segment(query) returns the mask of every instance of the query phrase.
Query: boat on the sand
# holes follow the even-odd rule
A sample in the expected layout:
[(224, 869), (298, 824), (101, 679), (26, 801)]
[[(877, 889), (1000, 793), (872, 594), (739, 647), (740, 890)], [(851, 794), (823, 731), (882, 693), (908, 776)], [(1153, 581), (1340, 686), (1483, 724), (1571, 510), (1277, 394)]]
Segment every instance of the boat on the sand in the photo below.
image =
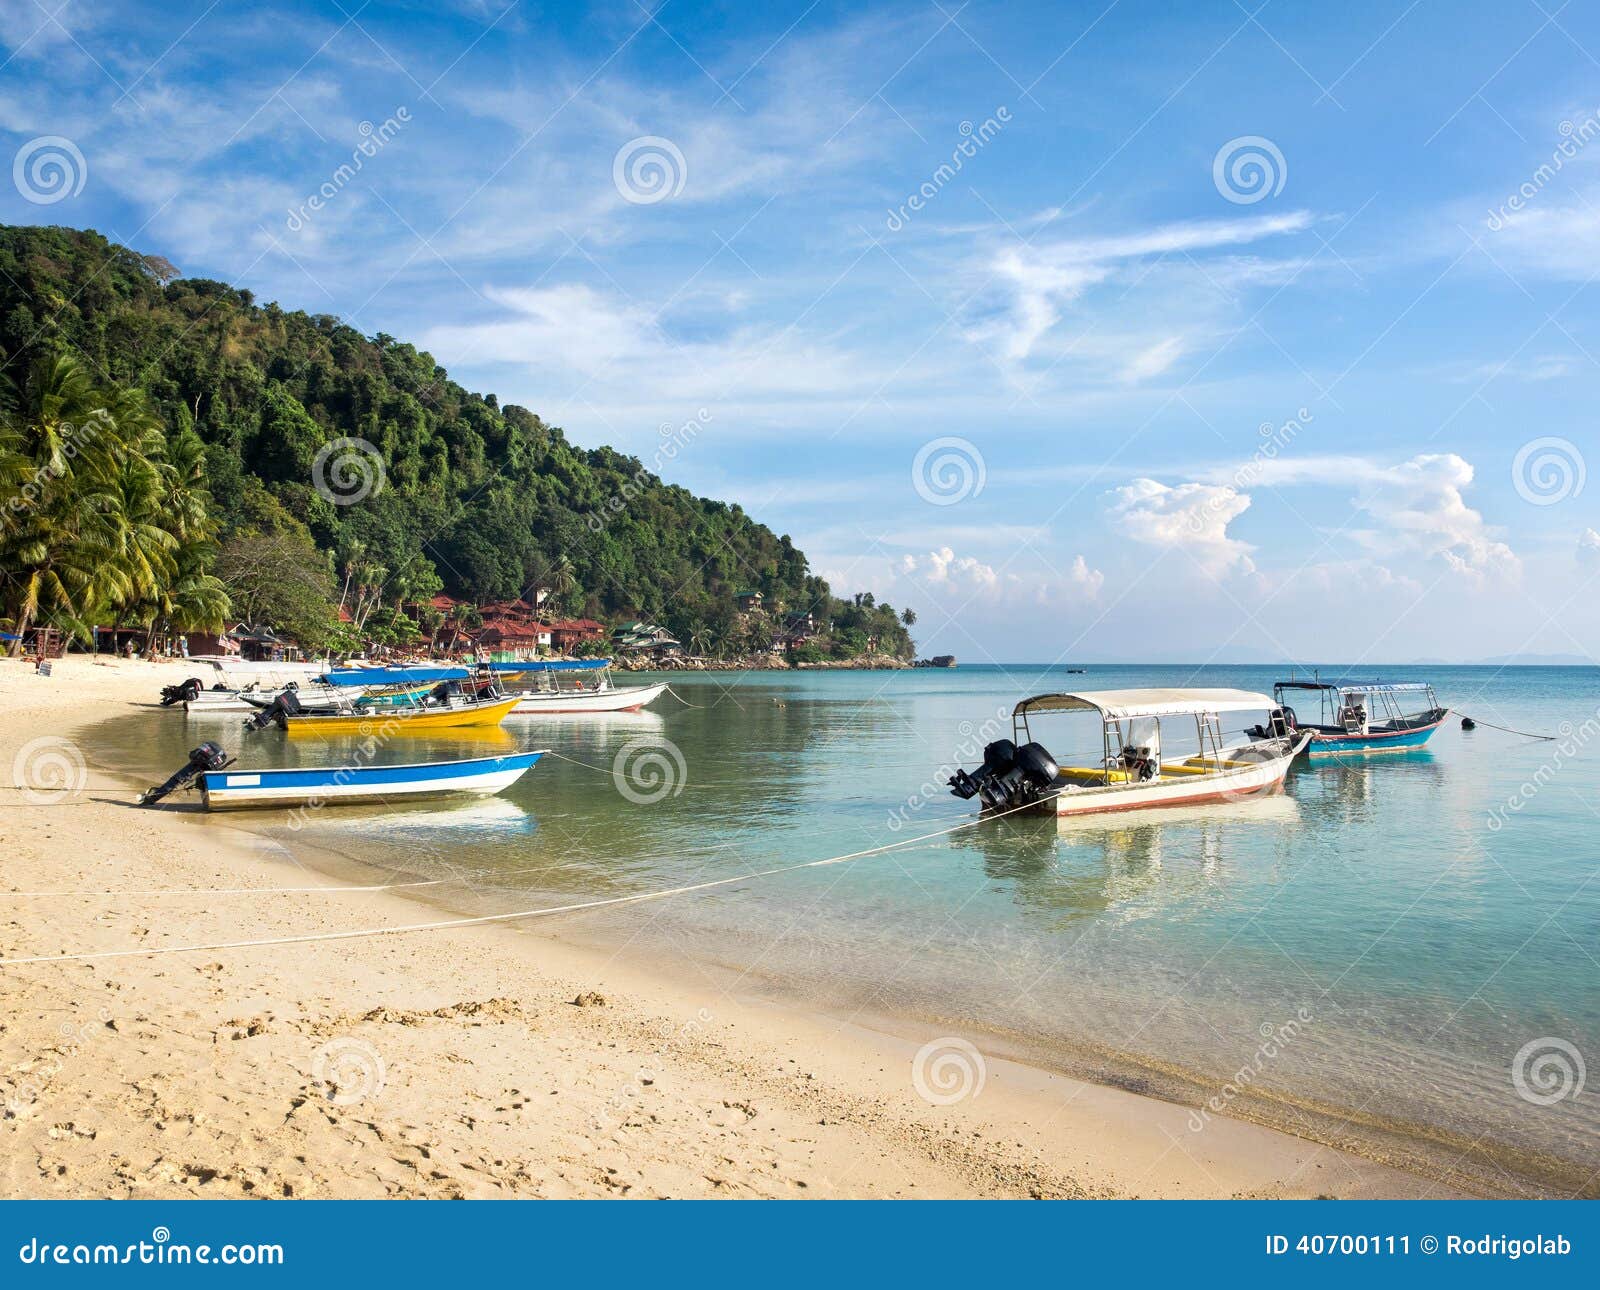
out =
[(140, 805), (152, 805), (180, 789), (198, 789), (204, 808), (212, 811), (252, 807), (280, 807), (387, 802), (460, 794), (487, 796), (501, 792), (515, 782), (544, 755), (544, 749), (497, 756), (391, 765), (355, 765), (248, 770), (232, 769), (232, 760), (217, 744), (206, 743), (191, 752), (189, 762), (162, 785), (149, 790), (139, 798)]

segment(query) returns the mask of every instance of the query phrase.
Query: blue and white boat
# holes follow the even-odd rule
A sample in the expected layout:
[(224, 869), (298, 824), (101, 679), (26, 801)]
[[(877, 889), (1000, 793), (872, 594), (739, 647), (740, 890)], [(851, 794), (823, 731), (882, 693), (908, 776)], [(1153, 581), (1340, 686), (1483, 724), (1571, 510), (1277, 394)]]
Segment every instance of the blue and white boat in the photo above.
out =
[(540, 760), (544, 750), (490, 757), (385, 766), (358, 766), (242, 771), (235, 770), (207, 771), (201, 776), (200, 789), (205, 808), (212, 811), (248, 807), (385, 802), (459, 794), (490, 796), (505, 790)]
[(446, 701), (455, 702), (469, 697), (481, 683), (491, 677), (504, 694), (518, 699), (511, 715), (637, 712), (667, 691), (669, 682), (617, 686), (612, 679), (612, 659), (498, 661), (472, 665), (357, 667), (332, 670), (320, 679), (329, 686), (371, 689), (421, 683), (443, 683)]
[(191, 752), (189, 763), (166, 782), (140, 796), (140, 805), (152, 805), (177, 789), (198, 787), (205, 808), (212, 811), (252, 807), (279, 807), (404, 801), (458, 794), (489, 796), (503, 791), (529, 770), (548, 749), (485, 757), (395, 765), (357, 765), (250, 770), (231, 769), (231, 760), (218, 745), (207, 743)]
[[(1449, 713), (1440, 705), (1430, 684), (1422, 682), (1348, 681), (1327, 684), (1318, 680), (1293, 680), (1276, 683), (1273, 694), (1279, 709), (1273, 714), (1273, 725), (1286, 724), (1289, 729), (1312, 732), (1307, 756), (1318, 758), (1415, 751), (1421, 749)], [(1298, 697), (1305, 706), (1313, 697), (1318, 703), (1316, 718), (1298, 713), (1290, 702)]]

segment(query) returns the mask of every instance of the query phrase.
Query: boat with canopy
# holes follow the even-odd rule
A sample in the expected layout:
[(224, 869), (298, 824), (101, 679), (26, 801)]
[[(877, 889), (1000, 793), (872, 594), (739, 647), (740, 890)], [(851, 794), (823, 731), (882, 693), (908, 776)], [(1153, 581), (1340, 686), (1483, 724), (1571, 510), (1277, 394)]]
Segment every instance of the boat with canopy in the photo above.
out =
[[(1314, 758), (1420, 750), (1449, 713), (1440, 705), (1429, 682), (1346, 681), (1327, 683), (1315, 679), (1282, 681), (1274, 685), (1274, 696), (1283, 721), (1290, 728), (1311, 732), (1308, 755)], [(1298, 698), (1310, 716), (1309, 700), (1317, 702), (1316, 720), (1306, 720), (1291, 703)]]
[[(1279, 728), (1238, 743), (1226, 741), (1221, 719), (1224, 714), (1271, 711), (1275, 704), (1266, 694), (1230, 689), (1128, 689), (1091, 692), (1042, 694), (1020, 701), (1013, 710), (1013, 739), (992, 742), (985, 749), (983, 765), (975, 772), (958, 771), (949, 781), (953, 795), (965, 799), (978, 798), (986, 811), (1066, 816), (1236, 800), (1279, 791), (1289, 766), (1312, 735)], [(1033, 720), (1049, 714), (1091, 714), (1088, 744), (1099, 743), (1095, 758), (1086, 764), (1061, 765), (1033, 735)]]
[(619, 686), (613, 684), (611, 659), (551, 660), (518, 665), (506, 664), (490, 665), (506, 678), (505, 691), (519, 698), (512, 715), (637, 712), (668, 690), (668, 682)]

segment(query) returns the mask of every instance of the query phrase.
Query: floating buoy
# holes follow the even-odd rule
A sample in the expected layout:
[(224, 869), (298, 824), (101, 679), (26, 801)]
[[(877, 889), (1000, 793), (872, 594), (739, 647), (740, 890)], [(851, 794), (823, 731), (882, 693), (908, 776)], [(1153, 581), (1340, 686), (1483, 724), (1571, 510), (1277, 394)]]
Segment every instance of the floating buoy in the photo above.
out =
[(1470, 731), (1476, 729), (1476, 723), (1471, 717), (1463, 717), (1461, 720), (1461, 729), (1465, 731)]

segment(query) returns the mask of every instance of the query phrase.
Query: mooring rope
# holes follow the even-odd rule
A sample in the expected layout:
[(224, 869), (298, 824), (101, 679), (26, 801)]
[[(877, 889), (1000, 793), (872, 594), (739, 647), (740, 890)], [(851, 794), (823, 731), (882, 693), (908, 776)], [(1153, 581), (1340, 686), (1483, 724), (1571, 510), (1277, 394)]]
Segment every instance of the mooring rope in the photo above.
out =
[(801, 870), (845, 863), (943, 837), (1028, 808), (1031, 802), (989, 815), (979, 815), (945, 829), (851, 853), (660, 890), (526, 910), (401, 925), (183, 945), (0, 958), (0, 968), (33, 964), (79, 962), (327, 942), (442, 930), (522, 920), (557, 914), (653, 901), (758, 880)]
[(1543, 734), (1518, 730), (1481, 719), (1473, 717), (1457, 710), (1454, 715), (1470, 720), (1476, 725), (1484, 726), (1530, 739), (1540, 741), (1556, 741), (1560, 736)]

